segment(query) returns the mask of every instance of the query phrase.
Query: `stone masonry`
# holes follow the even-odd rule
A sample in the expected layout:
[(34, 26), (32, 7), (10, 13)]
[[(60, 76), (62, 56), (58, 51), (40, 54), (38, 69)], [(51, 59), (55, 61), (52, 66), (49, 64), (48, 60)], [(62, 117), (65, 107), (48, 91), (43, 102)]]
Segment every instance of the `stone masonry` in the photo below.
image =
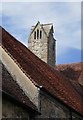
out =
[(55, 39), (53, 37), (53, 25), (51, 24), (40, 24), (40, 22), (39, 22), (35, 25), (37, 26), (32, 26), (31, 32), (29, 37), (28, 44), (28, 48), (37, 56), (42, 60), (50, 65), (50, 66), (55, 67)]

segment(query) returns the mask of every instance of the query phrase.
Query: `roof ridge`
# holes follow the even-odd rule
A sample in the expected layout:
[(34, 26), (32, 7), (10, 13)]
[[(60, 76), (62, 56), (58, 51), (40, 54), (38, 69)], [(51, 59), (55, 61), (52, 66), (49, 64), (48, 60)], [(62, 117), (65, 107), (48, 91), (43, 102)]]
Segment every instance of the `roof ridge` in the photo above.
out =
[(45, 24), (39, 24), (44, 26), (45, 25), (53, 25), (53, 23), (49, 23)]
[(59, 63), (61, 64), (56, 64), (56, 66), (61, 65), (69, 65), (73, 64), (77, 64), (81, 63), (79, 64), (83, 63), (82, 61), (77, 61), (79, 62), (75, 62), (67, 63), (61, 63), (63, 64)]
[[(53, 23), (50, 23), (46, 24), (39, 24), (42, 26), (49, 25), (53, 25)], [(35, 27), (35, 25), (31, 26), (34, 27)]]

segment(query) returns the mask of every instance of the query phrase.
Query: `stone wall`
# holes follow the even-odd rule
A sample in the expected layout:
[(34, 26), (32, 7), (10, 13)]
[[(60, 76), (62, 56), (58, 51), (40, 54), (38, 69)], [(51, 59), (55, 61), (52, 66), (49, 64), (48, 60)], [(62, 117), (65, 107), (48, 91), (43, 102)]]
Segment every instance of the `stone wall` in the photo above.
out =
[(83, 119), (83, 117), (82, 117), (78, 114), (76, 114), (78, 113), (74, 111), (68, 107), (62, 104), (62, 102), (61, 102), (55, 98), (54, 98), (47, 93), (48, 92), (40, 91), (40, 95), (39, 99), (40, 103), (39, 101), (39, 107), (41, 114), (41, 115), (36, 117), (37, 120), (42, 120), (38, 118), (40, 118), (44, 119), (44, 118), (48, 119), (46, 118), (55, 118), (53, 119), (57, 118), (61, 120), (65, 119), (66, 120), (70, 120), (74, 118), (74, 119), (81, 120)]
[(37, 117), (40, 118), (66, 118), (66, 120), (67, 120), (68, 117), (69, 119), (69, 114), (70, 114), (68, 109), (64, 106), (61, 104), (56, 100), (52, 98), (50, 98), (52, 97), (48, 95), (42, 92), (40, 94), (40, 109), (41, 115)]
[(2, 117), (5, 118), (27, 118), (27, 120), (30, 120), (30, 112), (29, 114), (28, 110), (24, 109), (26, 108), (20, 107), (22, 106), (17, 103), (15, 103), (15, 101), (10, 100), (12, 99), (7, 98), (7, 96), (5, 97), (3, 97), (2, 104)]
[[(53, 37), (53, 31), (51, 30), (47, 27), (44, 31), (44, 28), (43, 30), (40, 24), (38, 24), (34, 30), (34, 27), (30, 34), (28, 42), (28, 48), (37, 56), (42, 60), (47, 63), (51, 66), (55, 68), (55, 41)], [(36, 38), (34, 38), (35, 31), (37, 34), (37, 30), (39, 30), (39, 34), (41, 30), (42, 34), (41, 40), (40, 37), (38, 39), (36, 35)], [(45, 30), (47, 31), (51, 31), (48, 33), (46, 33)], [(40, 34), (38, 35), (40, 36)]]
[(56, 53), (55, 48), (56, 48), (55, 45), (55, 39), (53, 38), (53, 34), (51, 33), (49, 34), (48, 45), (48, 58), (47, 63), (51, 66), (55, 68), (55, 61), (56, 63), (55, 59), (56, 61), (55, 56), (55, 51)]
[[(37, 56), (42, 60), (47, 63), (47, 51), (48, 53), (47, 48), (48, 43), (47, 45), (47, 39), (45, 34), (42, 30), (39, 24), (36, 29), (35, 27), (35, 31), (33, 31), (30, 35), (28, 42), (28, 48)], [(35, 40), (34, 38), (34, 33), (36, 30), (36, 33), (38, 28), (39, 32), (41, 29), (42, 33), (42, 38), (40, 39), (39, 37), (37, 40), (37, 36)]]

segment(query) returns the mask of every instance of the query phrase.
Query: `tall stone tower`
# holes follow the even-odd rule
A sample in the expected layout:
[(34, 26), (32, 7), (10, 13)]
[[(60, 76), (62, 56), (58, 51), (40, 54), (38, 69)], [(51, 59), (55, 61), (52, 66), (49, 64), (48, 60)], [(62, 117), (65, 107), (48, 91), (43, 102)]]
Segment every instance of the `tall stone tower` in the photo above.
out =
[(28, 48), (37, 56), (42, 60), (48, 64), (53, 67), (55, 67), (55, 39), (53, 37), (53, 31), (54, 33), (53, 29), (53, 25), (51, 24), (40, 24), (39, 20), (38, 23), (34, 26), (32, 26), (31, 32), (29, 37), (28, 44)]

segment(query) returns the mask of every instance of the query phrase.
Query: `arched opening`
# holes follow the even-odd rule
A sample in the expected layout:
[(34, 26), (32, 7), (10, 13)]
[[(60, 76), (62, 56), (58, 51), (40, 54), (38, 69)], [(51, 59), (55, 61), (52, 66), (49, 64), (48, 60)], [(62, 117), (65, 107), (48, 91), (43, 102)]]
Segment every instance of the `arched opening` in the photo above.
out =
[(39, 30), (37, 28), (37, 40), (39, 37)]
[(34, 33), (34, 39), (36, 39), (36, 30)]
[(42, 31), (40, 29), (40, 40), (42, 37)]

